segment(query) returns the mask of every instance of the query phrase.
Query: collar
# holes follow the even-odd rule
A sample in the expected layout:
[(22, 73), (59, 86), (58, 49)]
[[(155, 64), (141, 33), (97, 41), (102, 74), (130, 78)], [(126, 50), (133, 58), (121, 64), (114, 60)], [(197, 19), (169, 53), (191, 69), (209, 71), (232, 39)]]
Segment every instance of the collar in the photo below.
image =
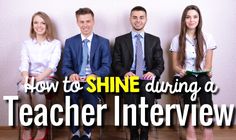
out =
[(143, 39), (144, 37), (144, 32), (138, 32), (140, 33), (132, 31), (131, 33), (132, 37), (132, 38), (136, 38), (134, 37), (138, 34), (140, 34)]
[(44, 41), (40, 42), (38, 42), (35, 38), (31, 40), (33, 41), (32, 42), (35, 44), (44, 45), (48, 43), (49, 42), (46, 38)]
[(81, 34), (81, 38), (83, 42), (84, 39), (86, 39), (90, 40), (88, 41), (91, 42), (94, 34), (93, 32), (92, 34), (87, 37), (87, 38)]

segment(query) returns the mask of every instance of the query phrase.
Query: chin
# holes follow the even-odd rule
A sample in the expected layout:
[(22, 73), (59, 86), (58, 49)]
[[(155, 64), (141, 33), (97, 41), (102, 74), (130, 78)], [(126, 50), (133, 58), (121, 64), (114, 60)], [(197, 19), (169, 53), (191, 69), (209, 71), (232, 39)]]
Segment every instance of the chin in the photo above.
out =
[(142, 28), (135, 28), (136, 31), (140, 31), (144, 29)]

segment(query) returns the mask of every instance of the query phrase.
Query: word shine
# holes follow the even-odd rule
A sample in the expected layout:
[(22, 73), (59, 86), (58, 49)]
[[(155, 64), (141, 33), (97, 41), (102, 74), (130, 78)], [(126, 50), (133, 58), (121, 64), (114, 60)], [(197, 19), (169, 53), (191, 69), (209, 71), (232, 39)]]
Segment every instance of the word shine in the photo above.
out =
[[(121, 89), (122, 90), (125, 92), (139, 92), (139, 87), (138, 89), (139, 81), (138, 82), (139, 78), (138, 76), (133, 76), (129, 78), (127, 77), (123, 79), (122, 79), (119, 77), (107, 77), (103, 78), (99, 77), (96, 78), (91, 76), (88, 76), (86, 79), (86, 84), (88, 84), (88, 86), (86, 89), (87, 91), (91, 93), (98, 92), (98, 93), (105, 92), (105, 93), (112, 92), (120, 93)], [(67, 77), (66, 76), (64, 82), (63, 80), (64, 86), (64, 90), (66, 93), (69, 92), (78, 92), (78, 91), (83, 89), (83, 87), (81, 87), (81, 83), (79, 81), (71, 82), (69, 81)], [(71, 86), (68, 86), (69, 85)], [(102, 90), (103, 89), (105, 90)]]

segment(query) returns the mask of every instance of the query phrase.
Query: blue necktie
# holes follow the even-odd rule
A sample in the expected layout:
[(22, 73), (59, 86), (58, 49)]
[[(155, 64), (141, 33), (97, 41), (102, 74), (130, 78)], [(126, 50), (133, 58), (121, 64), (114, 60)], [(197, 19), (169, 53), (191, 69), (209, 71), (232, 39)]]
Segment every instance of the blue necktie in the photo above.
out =
[(136, 75), (140, 77), (144, 76), (143, 75), (143, 67), (144, 63), (143, 56), (142, 46), (141, 39), (140, 41), (141, 35), (139, 34), (137, 34), (135, 35), (136, 39), (136, 45), (135, 43), (136, 51)]
[(82, 76), (86, 76), (86, 67), (88, 63), (88, 44), (86, 44), (90, 41), (88, 39), (84, 39), (83, 42), (83, 49), (82, 47), (83, 52), (83, 56), (81, 69), (79, 75)]

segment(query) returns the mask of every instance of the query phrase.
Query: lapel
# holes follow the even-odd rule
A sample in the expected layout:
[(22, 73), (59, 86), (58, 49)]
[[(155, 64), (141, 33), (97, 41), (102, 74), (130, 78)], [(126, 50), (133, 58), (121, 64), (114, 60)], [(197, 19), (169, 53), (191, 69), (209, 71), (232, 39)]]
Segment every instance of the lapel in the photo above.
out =
[(151, 41), (149, 37), (148, 38), (148, 34), (144, 33), (144, 58), (146, 61), (147, 63), (147, 59), (150, 57), (146, 57), (152, 54), (150, 51), (151, 51), (150, 41), (151, 43)]
[(128, 50), (130, 54), (132, 57), (130, 58), (133, 58), (133, 52), (134, 54), (133, 50), (133, 46), (132, 37), (131, 31), (128, 35), (127, 33), (127, 37), (125, 37), (126, 39), (125, 43), (127, 44), (128, 48)]
[(75, 47), (74, 47), (76, 55), (77, 64), (79, 67), (82, 63), (82, 43), (81, 34), (80, 34), (76, 36), (74, 41), (75, 43)]
[(99, 46), (98, 40), (98, 36), (95, 34), (94, 33), (91, 44), (90, 57), (90, 66), (92, 64), (93, 58), (98, 47), (99, 47), (98, 44)]

